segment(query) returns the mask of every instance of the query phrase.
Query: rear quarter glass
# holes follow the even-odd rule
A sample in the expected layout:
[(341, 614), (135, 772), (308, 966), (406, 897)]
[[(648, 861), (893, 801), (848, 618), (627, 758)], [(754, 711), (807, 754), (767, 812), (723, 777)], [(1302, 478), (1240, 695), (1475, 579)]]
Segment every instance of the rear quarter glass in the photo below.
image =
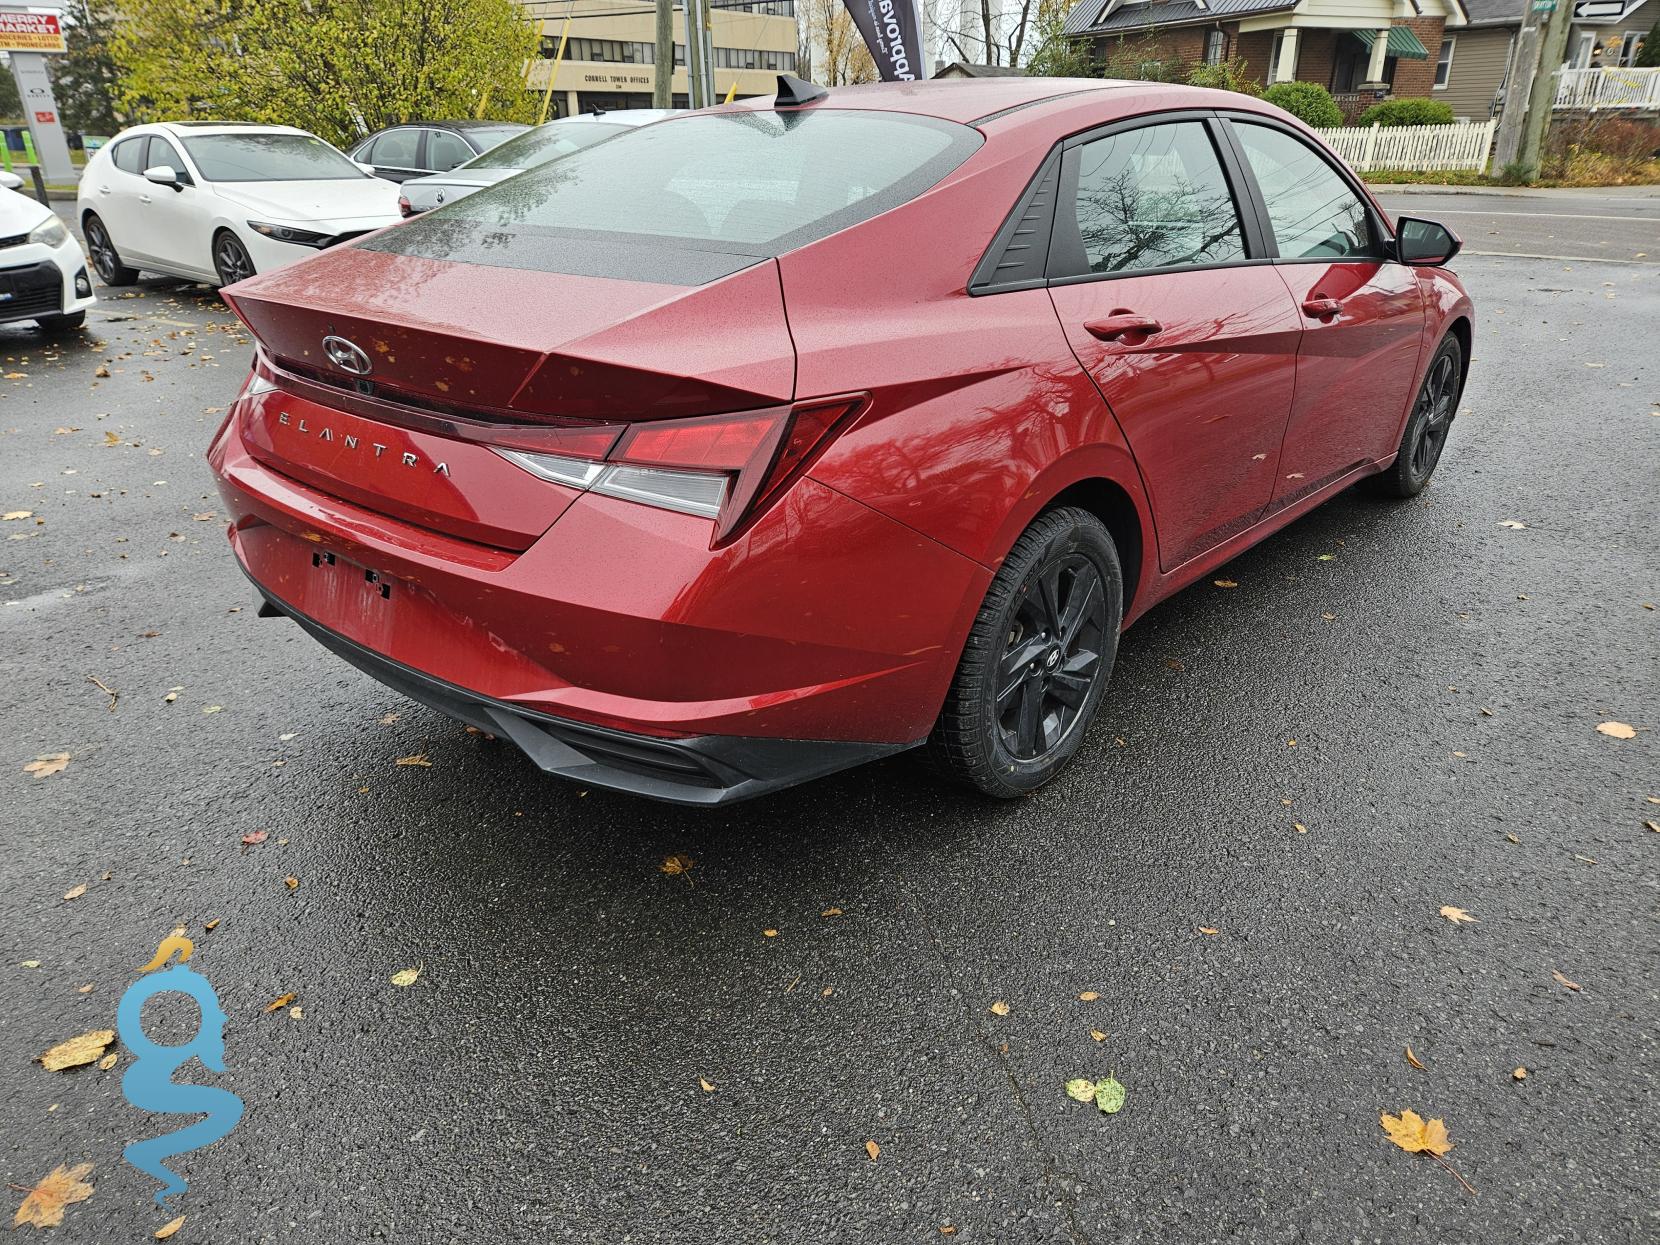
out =
[[(977, 131), (958, 123), (908, 114), (824, 109), (701, 115), (661, 121), (551, 162), (361, 244), (365, 249), (480, 265), (599, 276), (595, 257), (614, 264), (622, 247), (636, 256), (617, 275), (629, 276), (634, 266), (676, 283), (698, 284), (815, 241), (908, 201), (932, 187), (971, 156), (983, 140)], [(668, 264), (673, 252), (698, 254), (702, 262)], [(664, 278), (657, 258), (676, 271)]]

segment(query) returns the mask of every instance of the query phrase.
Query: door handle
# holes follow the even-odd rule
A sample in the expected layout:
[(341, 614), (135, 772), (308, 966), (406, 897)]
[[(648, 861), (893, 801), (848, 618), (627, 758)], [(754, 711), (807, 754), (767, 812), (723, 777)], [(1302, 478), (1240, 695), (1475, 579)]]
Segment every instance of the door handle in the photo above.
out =
[(111, 192), (110, 188), (106, 185), (98, 187), (97, 193), (103, 196), (108, 196)]
[(1341, 303), (1335, 299), (1318, 296), (1314, 296), (1303, 301), (1302, 308), (1307, 315), (1314, 318), (1325, 319), (1339, 315), (1341, 311)]
[(139, 200), (141, 203), (148, 204), (152, 202), (151, 196), (147, 194), (143, 194), (139, 196)]
[(1109, 316), (1086, 321), (1083, 326), (1091, 335), (1103, 341), (1114, 342), (1128, 335), (1134, 336), (1139, 340), (1162, 332), (1163, 326), (1156, 320), (1122, 308), (1114, 310)]

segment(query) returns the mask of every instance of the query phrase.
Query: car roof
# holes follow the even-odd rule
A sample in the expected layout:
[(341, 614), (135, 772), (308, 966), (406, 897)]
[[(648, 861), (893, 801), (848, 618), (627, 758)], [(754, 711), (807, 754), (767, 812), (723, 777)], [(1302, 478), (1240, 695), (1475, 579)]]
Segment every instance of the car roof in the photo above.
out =
[(685, 109), (618, 109), (610, 111), (587, 112), (557, 119), (557, 123), (599, 122), (639, 126), (685, 114)]
[(463, 120), (412, 120), (393, 124), (383, 127), (367, 137), (402, 128), (432, 128), (459, 131), (467, 131), (485, 129), (516, 128), (522, 130), (531, 128), (528, 124), (520, 122), (465, 119)]
[(309, 135), (308, 131), (293, 126), (243, 122), (209, 122), (176, 121), (152, 123), (147, 125), (132, 127), (133, 131), (181, 135), (185, 134), (196, 135), (259, 133), (277, 133)]

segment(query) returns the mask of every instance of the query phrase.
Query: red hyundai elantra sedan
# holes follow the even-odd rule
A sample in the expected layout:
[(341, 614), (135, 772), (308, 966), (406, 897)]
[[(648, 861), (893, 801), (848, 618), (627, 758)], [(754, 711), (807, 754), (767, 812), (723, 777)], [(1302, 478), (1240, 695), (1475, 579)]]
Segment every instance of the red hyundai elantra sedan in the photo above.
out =
[(1074, 754), (1106, 688), (1121, 628), (1166, 597), (1358, 480), (1393, 498), (1422, 490), (1443, 448), (1470, 360), (1473, 308), (1447, 264), (1459, 240), (1431, 221), (1389, 220), (1344, 165), (1287, 113), (1237, 94), (1144, 83), (1033, 78), (822, 89), (781, 78), (779, 95), (665, 120), (560, 160), (408, 223), (230, 288), (225, 296), (259, 343), (253, 373), (211, 446), (236, 556), (266, 602), (380, 681), (483, 730), (508, 737), (549, 773), (686, 804), (729, 802), (919, 745), (945, 774), (1004, 798), (1036, 789)]

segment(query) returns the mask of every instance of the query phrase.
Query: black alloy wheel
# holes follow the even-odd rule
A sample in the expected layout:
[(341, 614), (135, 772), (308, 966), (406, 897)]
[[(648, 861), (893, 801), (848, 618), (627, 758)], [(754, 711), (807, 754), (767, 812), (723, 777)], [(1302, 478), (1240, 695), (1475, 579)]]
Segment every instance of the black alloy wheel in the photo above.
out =
[(226, 286), (251, 277), (255, 274), (254, 264), (242, 242), (230, 231), (224, 230), (216, 237), (214, 245), (214, 262), (221, 286)]
[(1394, 463), (1386, 470), (1365, 480), (1365, 484), (1373, 493), (1394, 498), (1410, 498), (1420, 493), (1428, 483), (1443, 452), (1460, 400), (1463, 382), (1463, 352), (1458, 338), (1450, 333), (1441, 342), (1428, 366), (1412, 411), (1407, 421)]
[(927, 744), (927, 760), (941, 773), (999, 798), (1014, 798), (1033, 791), (1054, 777), (1079, 748), (1103, 694), (1113, 665), (1123, 608), (1123, 584), (1117, 548), (1099, 517), (1079, 507), (1061, 507), (1040, 515), (1016, 541), (993, 580), (967, 639), (951, 688)]
[(138, 279), (138, 272), (122, 263), (113, 243), (101, 219), (95, 215), (88, 215), (83, 226), (83, 231), (94, 268), (105, 285), (115, 287), (131, 285)]

